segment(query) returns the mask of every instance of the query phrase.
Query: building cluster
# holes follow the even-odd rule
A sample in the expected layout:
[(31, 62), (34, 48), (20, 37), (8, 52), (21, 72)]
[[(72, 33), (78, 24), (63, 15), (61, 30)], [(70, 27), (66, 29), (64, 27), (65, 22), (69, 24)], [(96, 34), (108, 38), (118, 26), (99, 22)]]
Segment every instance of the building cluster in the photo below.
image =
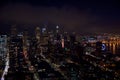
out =
[(55, 31), (48, 31), (46, 27), (42, 28), (38, 27), (35, 28), (34, 33), (33, 35), (29, 35), (29, 33), (27, 29), (22, 32), (18, 32), (16, 26), (12, 26), (11, 29), (11, 34), (9, 35), (1, 35), (0, 38), (0, 61), (4, 64), (0, 64), (1, 72), (0, 70), (1, 80), (91, 80), (89, 79), (96, 80), (115, 80), (120, 79), (119, 74), (120, 76), (120, 70), (116, 67), (120, 66), (119, 64), (118, 55), (117, 58), (118, 61), (115, 61), (116, 56), (107, 52), (106, 44), (101, 41), (105, 40), (106, 36), (105, 38), (101, 37), (93, 37), (81, 38), (76, 35), (75, 32), (68, 34), (67, 32), (63, 32), (57, 25)]

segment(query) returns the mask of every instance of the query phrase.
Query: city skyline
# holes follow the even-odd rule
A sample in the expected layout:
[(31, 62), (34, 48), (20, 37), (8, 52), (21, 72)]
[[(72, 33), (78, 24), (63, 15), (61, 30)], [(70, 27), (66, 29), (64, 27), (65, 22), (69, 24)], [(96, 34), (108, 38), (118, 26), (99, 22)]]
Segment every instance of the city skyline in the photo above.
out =
[(119, 2), (115, 1), (99, 0), (101, 1), (91, 0), (35, 0), (2, 0), (0, 3), (0, 80), (120, 80), (120, 7)]
[(85, 35), (77, 36), (75, 33), (71, 34), (64, 32), (60, 30), (59, 26), (56, 26), (56, 30), (53, 32), (48, 32), (46, 28), (42, 28), (42, 29), (38, 26), (33, 30), (35, 34), (29, 35), (28, 36), (29, 32), (26, 29), (23, 31), (19, 33), (17, 30), (17, 29), (15, 25), (10, 28), (11, 34), (7, 35), (0, 35), (0, 50), (1, 48), (0, 57), (0, 76), (1, 80), (42, 80), (47, 79), (58, 80), (69, 80), (73, 79), (78, 80), (90, 80), (88, 79), (97, 80), (103, 80), (101, 79), (110, 80), (115, 80), (120, 79), (120, 68), (119, 70), (120, 64), (120, 35), (102, 34), (104, 35), (91, 35), (83, 36)]

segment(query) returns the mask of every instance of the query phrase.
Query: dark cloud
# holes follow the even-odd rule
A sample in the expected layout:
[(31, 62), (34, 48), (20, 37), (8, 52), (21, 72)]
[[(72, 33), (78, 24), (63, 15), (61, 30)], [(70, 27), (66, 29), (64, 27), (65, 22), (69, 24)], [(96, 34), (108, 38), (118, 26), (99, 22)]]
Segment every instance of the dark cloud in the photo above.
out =
[[(118, 30), (118, 26), (120, 26), (119, 22), (120, 19), (115, 17), (108, 16), (97, 14), (97, 9), (96, 12), (92, 10), (94, 8), (82, 9), (77, 8), (74, 6), (65, 5), (60, 8), (52, 6), (33, 6), (29, 4), (22, 3), (18, 3), (16, 4), (8, 4), (4, 6), (0, 9), (0, 21), (8, 23), (13, 22), (11, 23), (24, 24), (36, 24), (34, 25), (44, 24), (48, 23), (53, 24), (64, 26), (64, 30), (65, 29), (69, 31), (86, 32), (94, 32), (111, 31), (116, 31)], [(114, 28), (116, 29), (113, 29)]]

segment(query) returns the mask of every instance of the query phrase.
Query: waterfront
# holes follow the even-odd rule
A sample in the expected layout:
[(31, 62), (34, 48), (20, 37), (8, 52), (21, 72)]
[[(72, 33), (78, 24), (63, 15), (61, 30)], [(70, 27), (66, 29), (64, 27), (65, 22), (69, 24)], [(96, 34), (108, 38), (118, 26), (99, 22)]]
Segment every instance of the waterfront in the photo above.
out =
[(120, 42), (118, 41), (119, 42), (115, 41), (114, 43), (109, 42), (108, 44), (107, 42), (107, 50), (113, 53), (114, 54), (120, 54)]

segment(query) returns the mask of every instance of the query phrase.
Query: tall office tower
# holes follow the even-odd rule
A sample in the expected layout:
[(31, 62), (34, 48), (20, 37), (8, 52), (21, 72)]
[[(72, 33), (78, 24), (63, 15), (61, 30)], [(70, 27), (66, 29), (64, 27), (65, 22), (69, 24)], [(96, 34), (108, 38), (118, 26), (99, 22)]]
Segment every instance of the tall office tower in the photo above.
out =
[(42, 30), (42, 35), (47, 35), (48, 34), (47, 27), (43, 27)]
[(17, 30), (16, 25), (12, 25), (11, 28), (11, 36), (16, 36), (17, 34)]
[(40, 43), (40, 36), (41, 38), (40, 33), (40, 28), (38, 27), (36, 27), (35, 32), (36, 39), (38, 40), (38, 43)]
[(62, 48), (66, 47), (65, 46), (64, 43), (64, 39), (61, 39)]
[(0, 35), (0, 56), (3, 60), (4, 59), (7, 53), (7, 35)]
[(46, 26), (43, 28), (42, 29), (42, 45), (47, 45), (48, 43), (49, 37), (48, 32)]
[[(18, 61), (18, 58), (19, 60), (22, 55), (23, 57), (23, 41), (22, 36), (18, 36), (14, 37), (10, 37), (9, 44), (9, 49), (10, 61), (10, 65), (12, 66), (14, 65), (11, 65), (16, 63), (16, 61)], [(18, 62), (18, 63), (19, 63), (20, 62)]]
[(61, 39), (60, 31), (59, 26), (56, 26), (56, 29), (55, 40), (60, 41)]
[(59, 26), (57, 24), (56, 29), (56, 33), (59, 33)]
[(28, 30), (26, 28), (25, 31), (23, 33), (23, 48), (24, 50), (28, 50), (29, 45), (28, 36)]
[(49, 32), (48, 33), (49, 39), (50, 40), (48, 41), (53, 43), (54, 37), (53, 31)]

